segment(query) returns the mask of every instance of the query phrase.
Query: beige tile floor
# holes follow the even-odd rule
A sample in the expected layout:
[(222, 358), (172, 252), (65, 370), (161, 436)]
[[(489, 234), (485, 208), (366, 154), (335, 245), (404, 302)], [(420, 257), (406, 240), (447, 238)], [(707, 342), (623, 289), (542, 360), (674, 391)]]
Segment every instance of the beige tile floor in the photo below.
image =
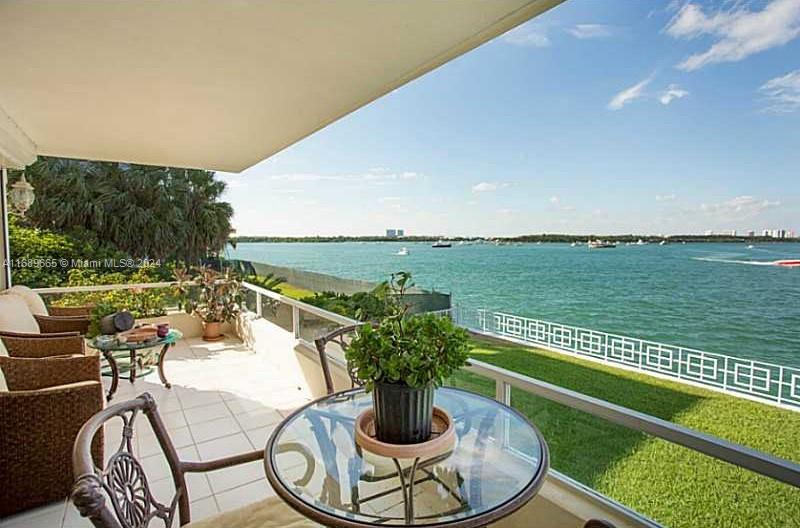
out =
[[(231, 340), (215, 343), (206, 343), (199, 339), (188, 339), (178, 343), (170, 352), (164, 367), (173, 389), (164, 389), (154, 372), (132, 383), (122, 378), (114, 402), (129, 399), (147, 391), (155, 397), (159, 410), (181, 458), (189, 460), (207, 460), (263, 448), (271, 431), (284, 416), (307, 401), (293, 381), (282, 375), (266, 358), (254, 353), (237, 341)], [(260, 500), (274, 494), (266, 480), (262, 461), (208, 473), (188, 475), (188, 485), (193, 521)], [(135, 448), (151, 483), (154, 495), (162, 500), (172, 496), (174, 490), (166, 461), (146, 420), (139, 419), (138, 423)], [(87, 527), (92, 525), (85, 519), (81, 518), (72, 505), (64, 501), (39, 508), (0, 521), (1, 528), (22, 528)], [(112, 422), (106, 428), (107, 455), (111, 450), (114, 438), (119, 438), (120, 425)]]

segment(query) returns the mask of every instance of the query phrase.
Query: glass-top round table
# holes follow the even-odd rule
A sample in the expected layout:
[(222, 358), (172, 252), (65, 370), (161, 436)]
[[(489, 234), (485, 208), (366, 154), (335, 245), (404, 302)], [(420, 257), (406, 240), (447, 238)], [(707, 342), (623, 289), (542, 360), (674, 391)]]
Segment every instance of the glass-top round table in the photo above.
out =
[[(164, 359), (167, 351), (184, 336), (179, 330), (170, 329), (168, 335), (141, 342), (121, 342), (115, 339), (108, 339), (108, 336), (99, 336), (89, 341), (89, 346), (100, 351), (108, 363), (111, 373), (112, 380), (106, 399), (110, 401), (117, 389), (120, 375), (120, 369), (113, 353), (125, 352), (129, 356), (128, 373), (131, 384), (136, 380), (137, 374), (136, 362), (139, 350), (161, 347), (157, 360), (157, 371), (162, 384), (167, 388), (171, 388), (171, 384), (167, 380), (164, 371)], [(101, 339), (104, 337), (109, 340)]]
[(267, 443), (264, 462), (268, 480), (281, 498), (303, 515), (326, 526), (345, 527), (367, 527), (388, 525), (457, 527), (468, 528), (484, 526), (508, 515), (529, 501), (540, 489), (548, 469), (548, 449), (540, 432), (517, 411), (492, 399), (460, 389), (441, 388), (436, 391), (435, 404), (449, 413), (455, 425), (456, 439), (453, 449), (433, 458), (401, 459), (386, 458), (364, 450), (354, 442), (355, 417), (372, 405), (372, 396), (359, 389), (330, 395), (309, 404), (286, 418), (274, 431)]

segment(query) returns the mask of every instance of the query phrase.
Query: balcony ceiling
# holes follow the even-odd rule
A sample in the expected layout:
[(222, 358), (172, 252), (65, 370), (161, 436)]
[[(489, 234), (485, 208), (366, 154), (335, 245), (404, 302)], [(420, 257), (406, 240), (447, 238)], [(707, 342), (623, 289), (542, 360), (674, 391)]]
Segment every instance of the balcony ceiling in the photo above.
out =
[(190, 0), (163, 2), (136, 0), (3, 0), (0, 4), (0, 162), (14, 167), (30, 163), (39, 155), (200, 168), (238, 172), (266, 158), (379, 97), (558, 4), (562, 0), (416, 0), (395, 1), (347, 0), (248, 1)]

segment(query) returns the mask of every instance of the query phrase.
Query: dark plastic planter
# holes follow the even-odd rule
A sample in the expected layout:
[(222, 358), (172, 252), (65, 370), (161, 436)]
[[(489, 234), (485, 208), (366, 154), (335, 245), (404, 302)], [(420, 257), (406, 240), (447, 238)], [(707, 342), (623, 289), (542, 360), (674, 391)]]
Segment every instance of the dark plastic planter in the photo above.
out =
[(395, 444), (412, 444), (426, 441), (430, 438), (431, 432), (433, 409), (434, 385), (419, 389), (410, 387), (405, 384), (395, 383), (376, 383), (373, 392), (373, 402), (376, 420), (376, 433), (377, 439), (383, 442)]

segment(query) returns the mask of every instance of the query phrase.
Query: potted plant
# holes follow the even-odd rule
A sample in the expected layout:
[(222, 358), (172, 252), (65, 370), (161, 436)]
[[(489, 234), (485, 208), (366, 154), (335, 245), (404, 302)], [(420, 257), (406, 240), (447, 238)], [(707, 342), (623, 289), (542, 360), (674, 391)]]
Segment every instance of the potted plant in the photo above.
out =
[(384, 442), (398, 444), (409, 444), (427, 441), (431, 433), (434, 390), (466, 363), (470, 346), (467, 332), (453, 324), (449, 318), (431, 314), (409, 315), (403, 297), (407, 289), (412, 286), (410, 273), (403, 272), (392, 275), (390, 283), (392, 295), (387, 296), (389, 314), (376, 323), (366, 323), (360, 327), (346, 351), (346, 359), (368, 392), (372, 391), (377, 439)]
[(198, 268), (198, 274), (193, 281), (197, 287), (190, 290), (185, 306), (186, 311), (199, 317), (203, 323), (204, 330), (203, 339), (207, 341), (216, 341), (223, 337), (220, 330), (221, 324), (225, 322), (231, 322), (239, 315), (243, 298), (240, 282), (234, 278), (228, 269), (224, 274), (207, 267)]

